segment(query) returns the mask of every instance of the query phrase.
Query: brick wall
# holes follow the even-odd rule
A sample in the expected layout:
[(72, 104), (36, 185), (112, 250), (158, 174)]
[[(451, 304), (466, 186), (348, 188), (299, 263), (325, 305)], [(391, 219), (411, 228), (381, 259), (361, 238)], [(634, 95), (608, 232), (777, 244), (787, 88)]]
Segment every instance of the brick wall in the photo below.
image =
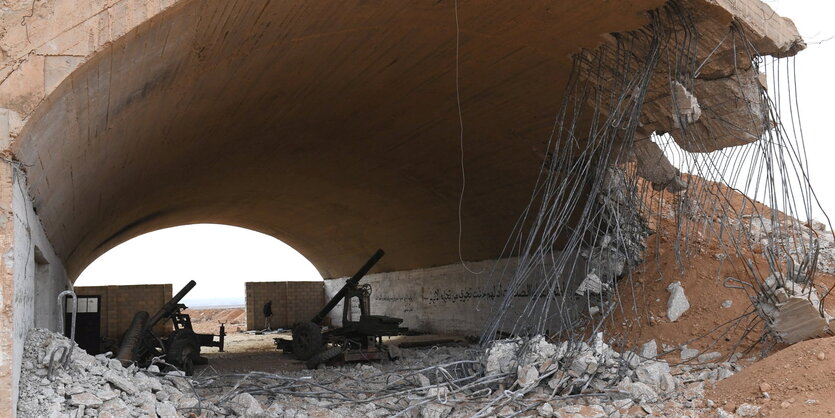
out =
[[(100, 286), (80, 287), (74, 287), (77, 296), (101, 296), (101, 336), (119, 340), (130, 324), (136, 312), (143, 310), (148, 312), (151, 316), (173, 297), (172, 284), (156, 284), (152, 285)], [(172, 322), (168, 321), (154, 329), (159, 335), (168, 335), (173, 329)]]
[(271, 322), (273, 327), (290, 328), (295, 323), (300, 321), (309, 320), (324, 306), (324, 283), (320, 281), (289, 281), (285, 282), (245, 282), (246, 293), (247, 329), (252, 330), (262, 329), (264, 325), (263, 305), (271, 299), (273, 315)]

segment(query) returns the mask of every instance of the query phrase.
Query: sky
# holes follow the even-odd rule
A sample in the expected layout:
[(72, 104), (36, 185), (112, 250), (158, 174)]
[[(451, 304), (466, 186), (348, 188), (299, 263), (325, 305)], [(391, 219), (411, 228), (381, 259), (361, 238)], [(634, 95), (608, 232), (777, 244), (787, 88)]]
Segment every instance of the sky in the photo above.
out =
[[(835, 61), (835, 29), (831, 21), (835, 16), (835, 0), (770, 0), (766, 1), (778, 14), (791, 18), (795, 23), (808, 45), (807, 49), (799, 53), (795, 59), (798, 100), (809, 165), (808, 169), (810, 180), (824, 210), (831, 216), (835, 214), (835, 189), (832, 184), (835, 179), (835, 131), (830, 123), (833, 119), (833, 98), (835, 98), (835, 79), (832, 74)], [(822, 220), (823, 214), (817, 211), (815, 217)]]
[[(197, 285), (183, 301), (190, 306), (242, 305), (244, 301), (244, 281), (322, 280), (316, 269), (305, 257), (275, 238), (254, 231), (230, 226), (200, 224), (165, 229), (140, 236), (118, 246), (98, 258), (81, 275), (74, 285), (79, 286), (133, 284), (172, 283), (175, 293), (190, 280), (197, 280)], [(835, 79), (832, 75), (835, 62), (835, 27), (830, 23), (835, 14), (835, 0), (767, 0), (780, 15), (792, 18), (809, 46), (796, 57), (797, 93), (808, 158), (810, 180), (825, 211), (835, 215), (835, 149), (832, 126), (835, 90)], [(817, 210), (814, 217), (823, 220), (823, 212)]]
[(248, 281), (277, 281), (322, 280), (317, 270), (306, 258), (289, 246), (271, 236), (243, 228), (212, 224), (197, 224), (164, 229), (145, 234), (121, 244), (101, 256), (82, 272), (74, 286), (82, 286), (173, 283), (173, 293), (177, 292), (190, 280), (195, 280), (198, 284), (182, 301), (188, 306), (220, 306), (244, 304), (244, 283)]

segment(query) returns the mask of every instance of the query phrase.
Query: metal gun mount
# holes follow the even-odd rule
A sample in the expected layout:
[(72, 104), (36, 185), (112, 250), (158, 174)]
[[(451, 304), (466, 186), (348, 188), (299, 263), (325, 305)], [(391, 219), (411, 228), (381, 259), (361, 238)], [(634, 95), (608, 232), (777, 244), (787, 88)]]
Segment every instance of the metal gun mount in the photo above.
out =
[[(191, 375), (195, 364), (206, 364), (208, 360), (200, 355), (200, 347), (218, 347), (220, 352), (224, 350), (225, 332), (225, 326), (221, 323), (217, 342), (214, 334), (200, 334), (194, 332), (189, 315), (181, 312), (188, 307), (180, 302), (196, 285), (196, 281), (192, 280), (151, 317), (146, 311), (137, 312), (123, 338), (117, 357), (124, 364), (136, 362), (143, 366), (148, 366), (154, 357), (164, 357), (165, 362), (183, 370), (187, 375)], [(161, 337), (153, 334), (153, 328), (169, 319), (173, 322), (174, 330), (168, 337)]]
[[(306, 361), (308, 368), (315, 368), (319, 364), (341, 356), (343, 361), (370, 360), (380, 359), (385, 352), (381, 337), (405, 334), (409, 329), (399, 326), (403, 319), (394, 317), (370, 314), (370, 303), (371, 285), (359, 285), (360, 281), (383, 256), (385, 251), (379, 249), (344, 285), (310, 321), (301, 322), (293, 326), (293, 338), (291, 342), (279, 338), (275, 339), (277, 347), (287, 352), (292, 352), (297, 359)], [(322, 332), (322, 321), (344, 299), (342, 326)], [(355, 299), (359, 309), (359, 317), (356, 321), (352, 317), (352, 309)]]

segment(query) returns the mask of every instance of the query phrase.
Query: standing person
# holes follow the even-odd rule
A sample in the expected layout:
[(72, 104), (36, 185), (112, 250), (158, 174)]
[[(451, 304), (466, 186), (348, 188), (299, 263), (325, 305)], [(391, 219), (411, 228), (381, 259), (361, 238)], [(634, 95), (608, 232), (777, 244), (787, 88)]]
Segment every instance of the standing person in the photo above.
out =
[(271, 323), (272, 311), (271, 307), (272, 305), (272, 301), (270, 300), (264, 305), (263, 309), (263, 313), (265, 317), (265, 329), (269, 331), (270, 329), (271, 331)]

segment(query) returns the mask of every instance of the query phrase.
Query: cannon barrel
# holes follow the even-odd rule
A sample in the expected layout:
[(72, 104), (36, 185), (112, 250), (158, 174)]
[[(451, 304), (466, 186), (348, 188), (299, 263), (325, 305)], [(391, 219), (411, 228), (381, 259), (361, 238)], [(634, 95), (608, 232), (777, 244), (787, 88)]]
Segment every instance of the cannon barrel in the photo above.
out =
[(171, 316), (177, 309), (179, 303), (187, 293), (188, 293), (196, 286), (196, 282), (194, 280), (190, 280), (181, 290), (158, 311), (146, 323), (145, 329), (151, 329), (160, 322), (165, 320)]
[(378, 249), (371, 257), (352, 277), (347, 280), (345, 284), (312, 320), (313, 323), (320, 325), (329, 312), (343, 299), (347, 289), (355, 287), (359, 282), (382, 257), (385, 253), (382, 249)]

